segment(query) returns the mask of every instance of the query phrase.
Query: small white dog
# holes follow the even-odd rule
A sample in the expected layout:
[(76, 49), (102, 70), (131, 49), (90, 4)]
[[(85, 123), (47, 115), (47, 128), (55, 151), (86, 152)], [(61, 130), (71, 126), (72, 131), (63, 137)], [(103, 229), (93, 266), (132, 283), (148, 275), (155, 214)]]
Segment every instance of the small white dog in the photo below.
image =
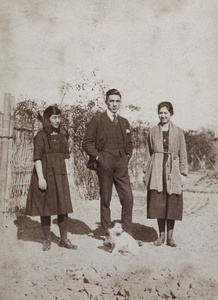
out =
[(136, 240), (130, 235), (126, 232), (124, 230), (122, 224), (116, 222), (112, 228), (108, 229), (108, 233), (105, 239), (104, 244), (105, 245), (111, 244), (111, 251), (112, 255), (115, 255), (121, 253), (125, 255), (127, 254), (136, 255), (139, 253), (139, 246)]

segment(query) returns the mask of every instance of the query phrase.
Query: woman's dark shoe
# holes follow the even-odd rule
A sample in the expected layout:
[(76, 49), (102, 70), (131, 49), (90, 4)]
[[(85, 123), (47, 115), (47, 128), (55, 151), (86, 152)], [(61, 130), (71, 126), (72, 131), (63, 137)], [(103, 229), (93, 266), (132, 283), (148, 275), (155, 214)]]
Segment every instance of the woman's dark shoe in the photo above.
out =
[(165, 237), (159, 237), (158, 239), (154, 241), (154, 245), (157, 246), (162, 246), (160, 245), (164, 244), (165, 240)]
[(173, 238), (169, 238), (171, 239), (167, 239), (167, 244), (166, 242), (167, 245), (172, 247), (176, 247), (177, 245), (174, 240)]
[(59, 245), (60, 247), (64, 247), (68, 249), (71, 249), (76, 250), (78, 248), (75, 244), (74, 246), (69, 239), (61, 239)]
[(47, 251), (51, 249), (51, 240), (49, 239), (45, 239), (47, 240), (44, 240), (42, 249), (43, 251)]
[(136, 240), (139, 246), (143, 246), (143, 242), (140, 240)]

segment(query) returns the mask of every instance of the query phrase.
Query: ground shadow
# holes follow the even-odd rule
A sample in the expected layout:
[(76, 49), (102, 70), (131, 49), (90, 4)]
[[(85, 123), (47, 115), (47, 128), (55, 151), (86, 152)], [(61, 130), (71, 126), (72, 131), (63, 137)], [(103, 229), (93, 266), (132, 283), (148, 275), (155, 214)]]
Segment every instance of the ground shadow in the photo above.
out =
[[(43, 242), (43, 234), (40, 222), (31, 219), (31, 217), (25, 216), (18, 216), (14, 223), (18, 227), (17, 236), (18, 240), (29, 241), (41, 243)], [(97, 239), (102, 240), (104, 235), (101, 230), (100, 223), (96, 223), (98, 227), (94, 230), (91, 230), (89, 226), (88, 226), (83, 222), (77, 219), (71, 219), (69, 216), (68, 223), (68, 230), (71, 234), (82, 235), (89, 235)], [(133, 237), (137, 240), (144, 242), (152, 242), (156, 240), (158, 236), (156, 231), (154, 228), (139, 224), (140, 223), (133, 223), (132, 232)], [(58, 244), (60, 238), (53, 233), (51, 227), (51, 234), (52, 242)], [(52, 223), (57, 225), (57, 218), (52, 221)], [(115, 221), (119, 222), (118, 220)]]
[[(69, 217), (68, 218), (68, 232), (72, 234), (81, 235), (87, 235), (93, 231), (82, 221), (77, 219), (73, 219)], [(53, 220), (53, 224), (57, 224), (57, 218)]]
[[(29, 241), (40, 243), (42, 243), (44, 239), (42, 230), (41, 225), (41, 223), (35, 220), (32, 220), (31, 217), (25, 216), (18, 216), (14, 223), (17, 227), (18, 228), (17, 232), (17, 236), (18, 240)], [(71, 234), (75, 234), (82, 235), (88, 234), (92, 231), (91, 230), (85, 223), (79, 220), (69, 218), (68, 221), (68, 230)], [(59, 237), (52, 232), (52, 225), (51, 228), (51, 238), (53, 243), (59, 244), (59, 241), (60, 237)], [(57, 218), (52, 221), (52, 223), (57, 225)]]
[[(133, 223), (132, 226), (132, 234), (133, 238), (140, 241), (149, 243), (155, 241), (158, 237), (158, 235), (155, 229), (151, 227), (146, 226), (138, 223)], [(92, 232), (94, 238), (101, 240), (104, 239), (101, 237), (105, 235), (102, 231), (101, 226), (100, 228), (100, 223), (96, 223), (99, 227), (97, 228), (93, 231)], [(120, 222), (120, 220), (116, 220), (113, 222)]]
[[(14, 222), (18, 229), (17, 232), (17, 236), (18, 240), (29, 241), (40, 243), (42, 243), (44, 239), (42, 230), (40, 222), (36, 221), (31, 219), (31, 217), (25, 216), (19, 216)], [(57, 237), (51, 230), (51, 236), (52, 242), (58, 244), (59, 242), (59, 237)]]
[(132, 235), (134, 239), (149, 243), (155, 241), (158, 237), (158, 235), (155, 229), (151, 227), (146, 226), (138, 223), (133, 223), (132, 230)]

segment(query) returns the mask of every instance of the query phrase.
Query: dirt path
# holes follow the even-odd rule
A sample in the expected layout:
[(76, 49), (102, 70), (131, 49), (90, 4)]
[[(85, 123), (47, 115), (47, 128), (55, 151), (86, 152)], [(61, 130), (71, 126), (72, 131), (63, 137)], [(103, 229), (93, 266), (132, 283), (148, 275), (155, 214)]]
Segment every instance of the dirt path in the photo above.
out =
[[(52, 231), (52, 249), (47, 252), (41, 251), (42, 235), (39, 218), (17, 217), (8, 216), (2, 226), (1, 247), (1, 272), (0, 279), (1, 285), (0, 300), (31, 299), (53, 299), (64, 300), (91, 299), (104, 300), (123, 299), (199, 299), (210, 300), (217, 299), (218, 291), (217, 281), (218, 277), (217, 266), (217, 245), (218, 221), (217, 194), (184, 192), (184, 221), (176, 223), (175, 238), (178, 244), (178, 248), (171, 248), (165, 245), (158, 247), (153, 246), (153, 242), (157, 236), (157, 229), (156, 220), (146, 220), (146, 206), (145, 193), (134, 191), (135, 200), (133, 225), (134, 237), (143, 241), (139, 255), (134, 257), (120, 256), (112, 257), (107, 247), (103, 247), (102, 240), (87, 235), (98, 227), (99, 213), (99, 201), (91, 201), (74, 205), (74, 213), (70, 215), (69, 230), (69, 237), (73, 243), (78, 245), (78, 251), (63, 249), (58, 247), (58, 241), (59, 233), (55, 218), (53, 218)], [(112, 201), (112, 219), (120, 219), (120, 207), (118, 199), (115, 194)]]

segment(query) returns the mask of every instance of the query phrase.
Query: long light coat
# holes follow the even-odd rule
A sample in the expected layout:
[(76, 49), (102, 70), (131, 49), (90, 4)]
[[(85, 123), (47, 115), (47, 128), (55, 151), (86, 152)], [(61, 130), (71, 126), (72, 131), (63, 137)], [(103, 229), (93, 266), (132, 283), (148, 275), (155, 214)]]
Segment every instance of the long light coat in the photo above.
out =
[[(166, 165), (167, 191), (168, 194), (181, 194), (182, 190), (182, 175), (187, 175), (188, 171), (187, 164), (187, 154), (185, 141), (184, 134), (181, 128), (177, 127), (170, 121), (169, 128), (169, 138), (168, 157)], [(163, 192), (163, 156), (164, 156), (162, 128), (160, 124), (159, 124), (153, 127), (149, 131), (146, 149), (146, 154), (144, 167), (145, 179), (146, 185), (148, 190), (156, 190), (159, 192)]]

